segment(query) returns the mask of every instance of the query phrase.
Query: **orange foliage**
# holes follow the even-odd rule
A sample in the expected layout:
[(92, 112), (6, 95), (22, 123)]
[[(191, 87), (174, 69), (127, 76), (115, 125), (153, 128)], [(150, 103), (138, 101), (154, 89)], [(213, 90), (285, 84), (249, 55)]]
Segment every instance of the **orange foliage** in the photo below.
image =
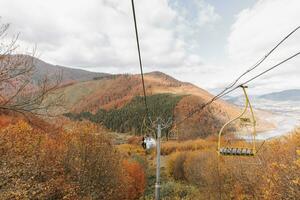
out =
[[(99, 108), (107, 109), (108, 110), (114, 108), (119, 108), (123, 106), (127, 103), (131, 101), (134, 96), (142, 95), (142, 91), (138, 84), (139, 80), (137, 76), (121, 75), (109, 77), (101, 79), (101, 86), (99, 91), (99, 89), (87, 96), (79, 102), (74, 110), (76, 112), (86, 111), (97, 112)], [(95, 84), (95, 81), (87, 82), (84, 84), (91, 84), (91, 85)], [(84, 87), (89, 87), (88, 85)]]
[(49, 134), (39, 129), (34, 128), (24, 121), (20, 121), (14, 125), (10, 125), (5, 128), (0, 128), (0, 199), (69, 199), (73, 200), (80, 199), (109, 199), (113, 200), (122, 199), (138, 199), (144, 191), (145, 185), (145, 176), (143, 167), (136, 162), (122, 161), (120, 154), (114, 147), (109, 136), (102, 132), (102, 129), (90, 123), (85, 122), (73, 124), (68, 126), (68, 130), (55, 134)]
[(196, 140), (178, 141), (169, 141), (162, 144), (161, 151), (162, 155), (168, 155), (174, 152), (179, 151), (192, 151), (208, 149), (215, 147), (216, 143), (217, 142), (211, 141), (213, 140), (209, 141), (202, 139), (198, 139)]
[(7, 126), (12, 123), (12, 122), (11, 118), (10, 118), (6, 116), (0, 115), (0, 127), (4, 127)]
[(142, 141), (142, 137), (140, 136), (133, 136), (129, 138), (128, 137), (127, 143), (130, 144), (137, 145), (141, 145)]
[(0, 129), (2, 129), (10, 125), (14, 125), (21, 121), (25, 122), (29, 124), (35, 129), (39, 129), (40, 131), (45, 132), (45, 130), (50, 131), (47, 133), (57, 133), (59, 130), (59, 128), (34, 115), (34, 114), (29, 113), (23, 114), (13, 111), (0, 109)]
[[(267, 141), (256, 157), (219, 157), (215, 151), (215, 147), (212, 143), (213, 139), (205, 141), (201, 141), (203, 148), (196, 151), (192, 148), (186, 148), (187, 146), (192, 147), (194, 142), (190, 141), (191, 145), (170, 143), (170, 147), (164, 150), (168, 153), (178, 150), (170, 155), (167, 164), (167, 171), (174, 179), (178, 179), (189, 183), (198, 186), (204, 199), (276, 199), (297, 199), (300, 195), (300, 130), (296, 130), (294, 134), (274, 140)], [(179, 149), (186, 149), (183, 151), (178, 151)]]
[(75, 187), (71, 182), (60, 182), (66, 179), (65, 175), (63, 171), (61, 148), (57, 148), (61, 145), (60, 140), (54, 141), (54, 139), (50, 137), (40, 130), (32, 128), (29, 124), (23, 121), (20, 121), (14, 125), (10, 125), (7, 127), (0, 130), (0, 182), (3, 183), (0, 195), (0, 199), (29, 199), (34, 198), (41, 199), (50, 198), (71, 197), (65, 199), (77, 199), (74, 191)]
[(143, 166), (141, 165), (137, 162), (125, 160), (123, 160), (122, 167), (123, 165), (124, 173), (124, 181), (127, 186), (126, 199), (130, 200), (139, 199), (139, 198), (144, 192), (146, 184), (145, 181), (145, 174)]

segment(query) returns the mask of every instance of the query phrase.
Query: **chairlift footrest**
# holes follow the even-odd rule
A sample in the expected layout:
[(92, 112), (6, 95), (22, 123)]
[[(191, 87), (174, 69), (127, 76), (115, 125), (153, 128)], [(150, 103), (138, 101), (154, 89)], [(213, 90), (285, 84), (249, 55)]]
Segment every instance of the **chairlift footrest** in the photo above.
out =
[(219, 148), (219, 153), (222, 155), (239, 156), (254, 156), (255, 154), (253, 149), (245, 148), (235, 148), (229, 147)]

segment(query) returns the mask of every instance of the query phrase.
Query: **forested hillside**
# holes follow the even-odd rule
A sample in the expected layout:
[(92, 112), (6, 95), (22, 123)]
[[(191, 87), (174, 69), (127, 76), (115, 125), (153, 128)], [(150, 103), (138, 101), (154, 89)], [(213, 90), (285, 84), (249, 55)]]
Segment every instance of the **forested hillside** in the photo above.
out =
[[(122, 133), (129, 132), (140, 135), (148, 133), (148, 129), (144, 126), (151, 127), (150, 122), (146, 113), (143, 97), (139, 96), (133, 98), (131, 102), (122, 107), (118, 109), (114, 109), (108, 110), (100, 109), (94, 114), (87, 112), (82, 112), (78, 114), (74, 113), (68, 113), (64, 115), (72, 119), (77, 120), (87, 119), (93, 122), (101, 124), (114, 131)], [(160, 117), (166, 119), (174, 120), (174, 109), (177, 104), (183, 97), (178, 95), (168, 94), (155, 94), (147, 97), (147, 101), (148, 109), (150, 116), (154, 119)], [(167, 133), (171, 127), (164, 130), (164, 133)]]
[[(100, 121), (105, 126), (113, 130), (122, 132), (141, 133), (140, 129), (141, 125), (136, 124), (142, 120), (140, 118), (133, 123), (129, 121), (133, 118), (137, 120), (140, 115), (133, 114), (137, 110), (141, 114), (142, 106), (141, 102), (137, 103), (137, 99), (143, 95), (140, 76), (125, 74), (123, 75), (114, 75), (95, 78), (94, 80), (81, 82), (65, 86), (58, 89), (43, 102), (46, 102), (62, 94), (64, 97), (64, 106), (59, 109), (52, 111), (57, 114), (61, 114), (72, 113), (67, 116), (73, 116), (73, 119), (87, 118), (99, 123)], [(165, 117), (165, 110), (170, 110), (168, 116), (172, 116), (174, 122), (182, 120), (197, 107), (200, 107), (211, 99), (212, 95), (206, 91), (191, 84), (179, 81), (167, 75), (160, 72), (145, 73), (145, 85), (150, 104), (153, 104), (153, 109), (152, 121), (158, 116)], [(183, 139), (203, 137), (216, 133), (219, 127), (229, 119), (237, 115), (240, 111), (240, 109), (232, 105), (221, 100), (218, 100), (201, 112), (197, 112), (188, 120), (176, 128), (183, 134), (179, 136)], [(130, 118), (130, 120), (122, 123), (121, 116), (124, 119)], [(131, 113), (131, 116), (125, 116), (125, 112)], [(140, 105), (138, 107), (132, 106), (136, 104)], [(258, 125), (260, 126), (261, 124), (259, 120)], [(176, 96), (181, 98), (172, 98)], [(117, 115), (119, 117), (112, 117)]]

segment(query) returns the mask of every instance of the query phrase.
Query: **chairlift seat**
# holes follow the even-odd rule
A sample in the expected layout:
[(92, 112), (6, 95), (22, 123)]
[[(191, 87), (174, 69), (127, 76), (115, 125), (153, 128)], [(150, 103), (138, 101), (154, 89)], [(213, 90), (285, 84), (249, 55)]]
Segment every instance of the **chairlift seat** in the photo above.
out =
[(239, 148), (227, 147), (223, 147), (225, 148), (220, 148), (219, 153), (222, 155), (230, 155), (235, 156), (233, 155), (240, 156), (253, 156), (255, 155), (253, 149), (245, 148)]
[(173, 141), (179, 140), (178, 139), (178, 137), (169, 137), (168, 140)]
[(178, 140), (178, 135), (174, 134), (170, 134), (168, 138), (168, 140)]
[(178, 133), (174, 132), (171, 131), (168, 136), (168, 140), (178, 140)]

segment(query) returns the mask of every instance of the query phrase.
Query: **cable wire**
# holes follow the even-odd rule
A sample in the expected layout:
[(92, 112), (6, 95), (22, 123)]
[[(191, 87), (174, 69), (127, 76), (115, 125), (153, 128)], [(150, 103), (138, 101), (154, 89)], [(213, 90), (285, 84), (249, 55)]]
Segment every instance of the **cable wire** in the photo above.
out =
[(278, 67), (288, 61), (299, 55), (300, 55), (300, 52), (298, 52), (282, 61), (271, 67), (255, 76), (242, 83), (234, 88), (228, 91), (221, 96), (220, 97), (220, 98), (230, 93), (238, 88), (243, 85), (245, 85), (249, 83), (263, 75), (272, 70)]
[[(190, 112), (184, 119), (180, 121), (180, 124), (184, 121), (203, 109), (207, 106), (214, 102), (216, 100), (220, 98), (229, 93), (228, 90), (235, 86), (238, 81), (247, 74), (254, 70), (255, 69), (265, 61), (278, 47), (294, 33), (300, 28), (300, 26), (298, 26), (287, 35), (278, 43), (276, 44), (274, 48), (273, 48), (262, 58), (258, 61), (250, 68), (243, 73), (234, 81), (230, 84), (223, 90), (212, 98), (211, 100), (206, 103), (202, 105), (197, 109), (194, 109), (196, 110)], [(237, 89), (240, 85), (237, 88), (236, 86), (234, 90)], [(231, 93), (233, 90), (230, 90)]]
[(147, 116), (150, 117), (147, 103), (146, 91), (145, 87), (144, 76), (143, 70), (142, 59), (140, 49), (139, 39), (138, 32), (136, 16), (135, 11), (134, 0), (130, 1), (132, 2), (132, 9), (134, 21), (135, 33), (137, 46), (138, 52), (139, 62), (141, 77), (142, 81), (143, 93), (144, 97), (144, 101), (146, 113)]
[[(204, 104), (199, 106), (199, 108), (192, 111), (182, 120), (180, 122), (176, 123), (178, 125), (182, 123), (186, 120), (191, 117), (196, 113), (200, 111), (203, 111), (204, 108), (211, 104), (218, 99), (232, 92), (238, 88), (242, 85), (246, 84), (252, 81), (277, 67), (300, 54), (300, 52), (295, 54), (270, 68), (257, 75), (245, 82), (235, 87), (234, 87), (241, 78), (252, 71), (260, 66), (278, 47), (294, 33), (300, 28), (300, 26), (298, 26), (281, 40), (280, 42), (275, 45), (275, 47), (270, 50), (264, 57), (259, 60), (251, 67), (243, 73), (236, 79), (223, 90), (212, 98), (211, 100)], [(144, 78), (143, 68), (141, 55), (140, 50), (139, 38), (138, 33), (137, 23), (135, 11), (134, 0), (132, 0), (132, 7), (134, 22), (135, 29), (135, 33), (137, 45), (139, 61), (143, 90), (144, 97), (144, 101), (146, 112), (146, 114), (150, 120), (150, 117), (147, 102), (146, 92)]]
[(298, 26), (287, 35), (268, 52), (265, 56), (260, 59), (251, 67), (243, 73), (235, 80), (230, 84), (223, 90), (218, 94), (214, 97), (217, 97), (221, 95), (231, 88), (235, 86), (238, 81), (247, 74), (254, 70), (262, 64), (277, 48), (286, 40), (300, 28), (300, 26)]
[(300, 55), (300, 52), (297, 53), (289, 57), (273, 66), (269, 68), (255, 76), (242, 83), (228, 91), (222, 94), (223, 95), (216, 96), (206, 103), (202, 105), (197, 109), (194, 110), (188, 114), (185, 118), (180, 121), (176, 123), (177, 126), (184, 122), (186, 120), (193, 116), (196, 113), (201, 111), (201, 114), (204, 109), (204, 108), (208, 106), (218, 99), (219, 99), (224, 96), (232, 92), (240, 87), (249, 83), (263, 75), (272, 70), (276, 68), (290, 60), (299, 55)]

